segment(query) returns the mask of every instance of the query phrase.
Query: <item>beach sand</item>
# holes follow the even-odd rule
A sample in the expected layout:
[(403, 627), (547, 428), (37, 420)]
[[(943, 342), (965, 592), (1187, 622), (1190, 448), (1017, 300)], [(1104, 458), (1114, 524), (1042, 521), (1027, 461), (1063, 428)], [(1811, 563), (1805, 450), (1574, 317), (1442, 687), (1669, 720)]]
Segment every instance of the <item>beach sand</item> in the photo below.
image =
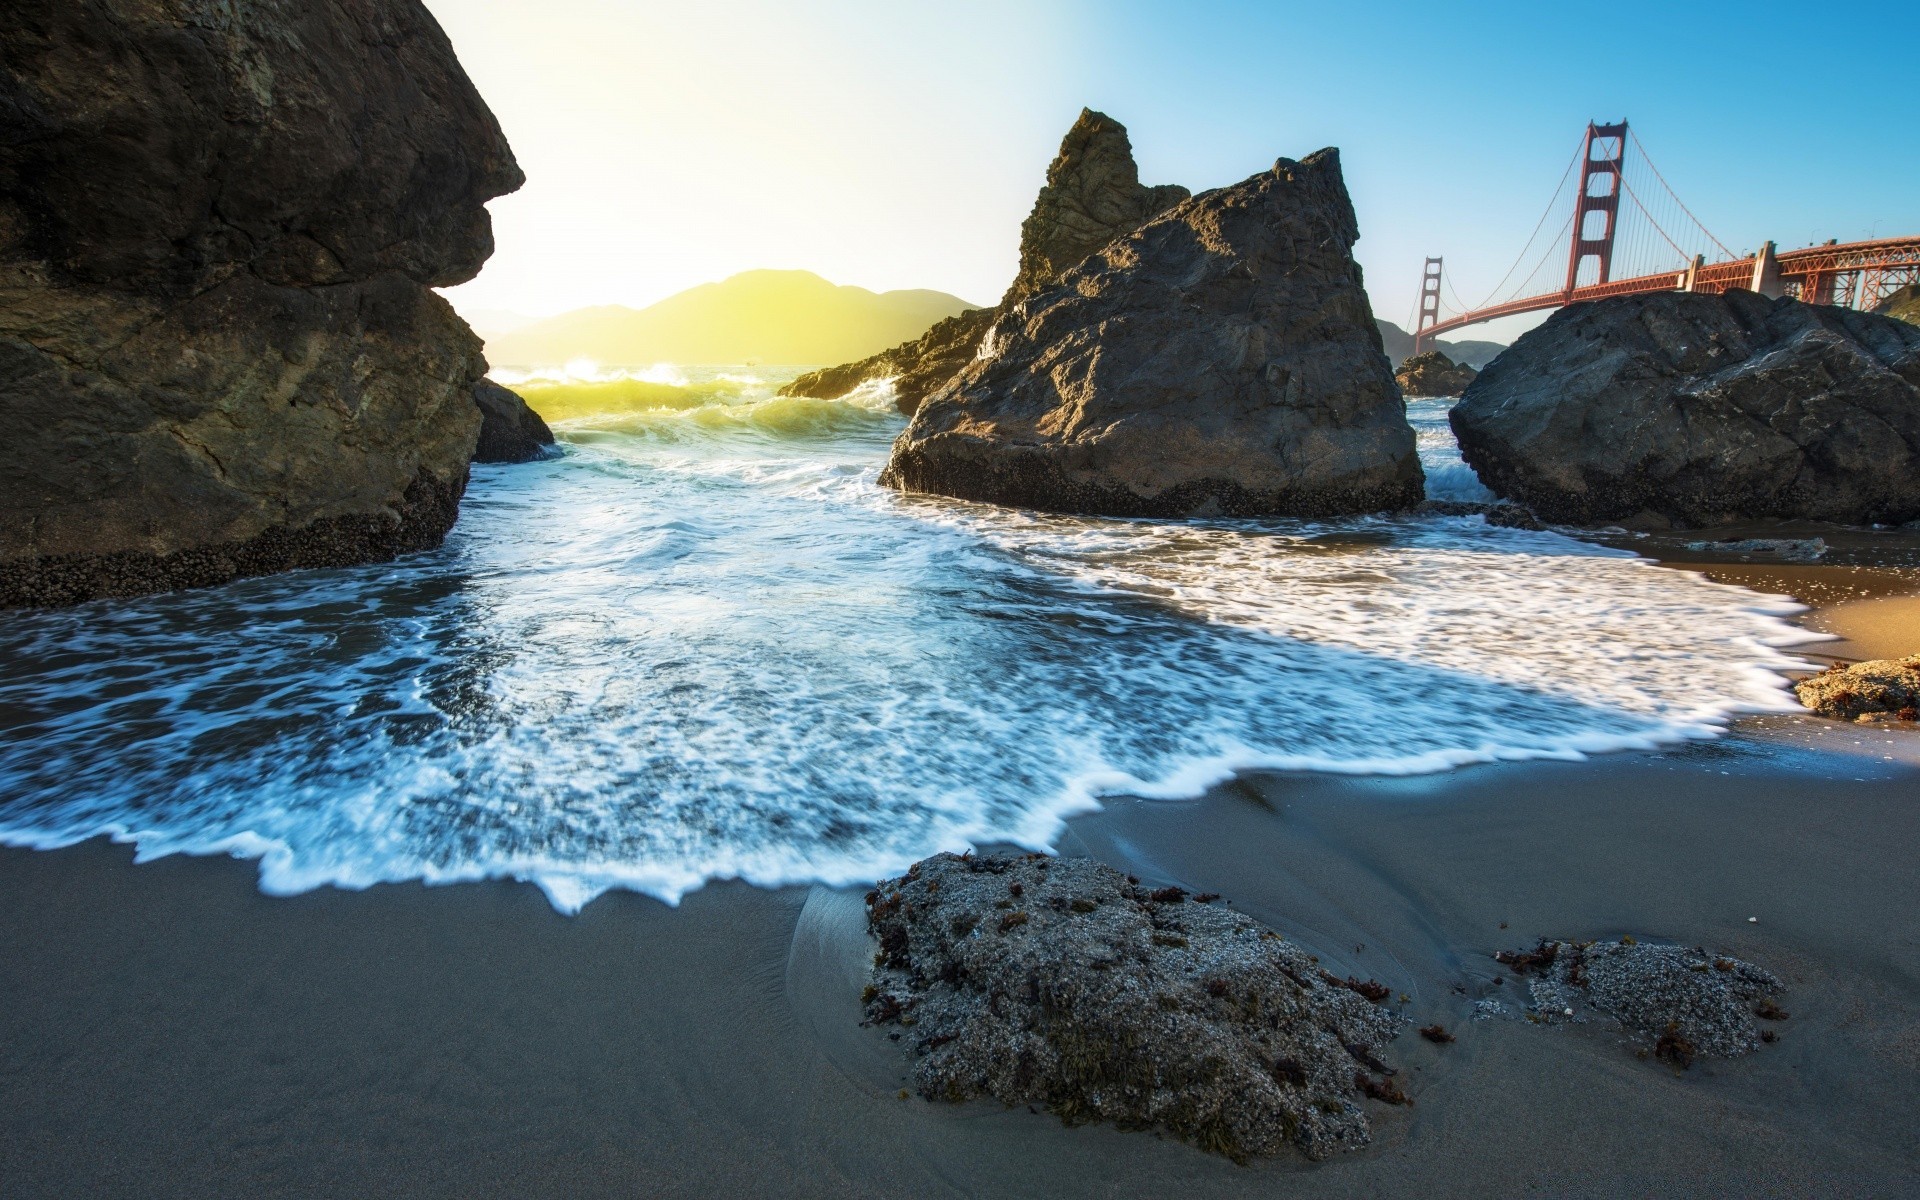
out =
[[(1321, 1165), (1285, 1158), (1240, 1167), (1151, 1134), (1062, 1125), (1050, 1115), (899, 1099), (907, 1058), (882, 1032), (858, 1026), (857, 977), (867, 954), (858, 893), (713, 884), (674, 909), (635, 894), (611, 894), (564, 918), (531, 886), (502, 883), (263, 896), (249, 861), (173, 858), (132, 866), (128, 848), (96, 842), (58, 852), (0, 852), (0, 1196), (1083, 1196), (1907, 1196), (1920, 1194), (1920, 1154), (1908, 1097), (1920, 1062), (1920, 732), (1769, 716), (1712, 743), (1584, 761), (1499, 764), (1416, 778), (1249, 775), (1187, 802), (1117, 799), (1072, 823), (1061, 852), (1092, 854), (1152, 881), (1215, 892), (1320, 954), (1330, 968), (1388, 982), (1416, 1024), (1442, 1020), (1460, 1039), (1441, 1048), (1406, 1033), (1393, 1049), (1414, 1108), (1375, 1106), (1375, 1146)], [(1640, 1057), (1608, 1022), (1550, 1029), (1520, 1020), (1472, 1021), (1473, 1001), (1518, 992), (1489, 954), (1540, 938), (1623, 935), (1703, 945), (1773, 969), (1788, 983), (1780, 1043), (1683, 1073)]]

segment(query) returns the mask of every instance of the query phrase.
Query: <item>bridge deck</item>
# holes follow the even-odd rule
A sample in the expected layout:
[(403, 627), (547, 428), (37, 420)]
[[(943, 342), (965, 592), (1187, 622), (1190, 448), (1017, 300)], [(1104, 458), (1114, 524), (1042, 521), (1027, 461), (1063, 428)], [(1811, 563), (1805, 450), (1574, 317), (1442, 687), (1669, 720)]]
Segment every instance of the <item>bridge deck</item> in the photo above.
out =
[[(1776, 259), (1782, 282), (1805, 282), (1809, 277), (1865, 271), (1920, 267), (1920, 235), (1809, 247), (1778, 253)], [(1687, 270), (1661, 272), (1512, 300), (1448, 318), (1417, 332), (1423, 346), (1444, 333), (1505, 317), (1619, 296), (1678, 290), (1686, 287)], [(1705, 265), (1694, 270), (1693, 290), (1716, 292), (1751, 286), (1757, 256), (1751, 256)]]

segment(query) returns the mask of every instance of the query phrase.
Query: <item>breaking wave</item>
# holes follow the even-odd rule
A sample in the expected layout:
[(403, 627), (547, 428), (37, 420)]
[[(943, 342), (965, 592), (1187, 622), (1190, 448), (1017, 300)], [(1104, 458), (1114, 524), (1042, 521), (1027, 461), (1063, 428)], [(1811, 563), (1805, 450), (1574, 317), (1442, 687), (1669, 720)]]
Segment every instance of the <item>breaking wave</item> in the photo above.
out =
[[(1736, 712), (1789, 708), (1779, 672), (1804, 634), (1783, 619), (1795, 606), (1557, 535), (1488, 527), (1477, 518), (1156, 522), (1052, 517), (890, 493), (874, 482), (900, 421), (883, 386), (832, 402), (776, 397), (778, 370), (735, 367), (511, 379), (559, 431), (567, 453), (536, 465), (477, 468), (460, 523), (442, 548), (378, 567), (293, 573), (204, 591), (0, 616), (0, 840), (52, 847), (107, 833), (138, 844), (139, 856), (222, 852), (258, 857), (265, 890), (502, 877), (536, 881), (563, 911), (617, 886), (672, 900), (718, 876), (765, 884), (866, 881), (934, 851), (992, 839), (1041, 846), (1102, 794), (1187, 795), (1243, 767), (1407, 773), (1504, 758), (1565, 757), (1712, 735)], [(1445, 479), (1444, 407), (1414, 414), (1432, 477)]]

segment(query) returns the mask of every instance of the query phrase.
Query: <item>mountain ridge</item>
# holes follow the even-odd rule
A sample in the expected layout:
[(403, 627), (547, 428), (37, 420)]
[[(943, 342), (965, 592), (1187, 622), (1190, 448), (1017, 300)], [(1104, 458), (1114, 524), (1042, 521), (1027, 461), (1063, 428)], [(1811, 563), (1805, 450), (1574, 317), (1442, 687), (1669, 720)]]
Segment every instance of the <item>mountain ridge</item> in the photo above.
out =
[(919, 336), (940, 320), (979, 306), (933, 289), (899, 289), (879, 293), (858, 286), (835, 284), (808, 270), (751, 270), (687, 289), (644, 308), (608, 304), (577, 309), (487, 339), (487, 356), (492, 366), (529, 368), (561, 365), (578, 357), (615, 365), (654, 362), (707, 363), (764, 362), (802, 364), (859, 358)]

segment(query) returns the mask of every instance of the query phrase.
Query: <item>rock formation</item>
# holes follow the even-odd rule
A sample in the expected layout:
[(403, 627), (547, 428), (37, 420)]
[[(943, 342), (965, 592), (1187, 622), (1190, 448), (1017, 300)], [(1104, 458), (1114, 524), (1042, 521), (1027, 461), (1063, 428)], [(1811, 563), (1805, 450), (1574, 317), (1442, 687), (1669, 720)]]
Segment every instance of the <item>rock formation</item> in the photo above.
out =
[(1497, 495), (1522, 502), (1547, 521), (1579, 524), (1635, 518), (1696, 526), (1753, 518), (1798, 518), (1850, 523), (1900, 523), (1920, 516), (1920, 328), (1887, 317), (1736, 291), (1724, 294), (1662, 293), (1578, 305), (1558, 311), (1482, 372), (1450, 414), (1465, 460)]
[(1091, 860), (938, 855), (868, 894), (869, 925), (881, 949), (865, 1001), (869, 1022), (902, 1025), (920, 1094), (953, 1102), (986, 1095), (1010, 1106), (1045, 1105), (1069, 1122), (1105, 1120), (1131, 1127), (1159, 1126), (1209, 1151), (1240, 1158), (1297, 1147), (1312, 1159), (1365, 1145), (1371, 1134), (1362, 1096), (1408, 1102), (1380, 1057), (1398, 1032), (1399, 1018), (1362, 998), (1359, 991), (1386, 992), (1372, 981), (1341, 981), (1319, 969), (1314, 958), (1246, 916), (1189, 898), (1178, 887), (1151, 891)]
[(1396, 373), (1395, 379), (1406, 397), (1445, 397), (1461, 395), (1477, 376), (1478, 372), (1464, 364), (1456, 364), (1439, 351), (1431, 351), (1405, 360)]
[(1113, 240), (1188, 197), (1188, 190), (1177, 185), (1141, 186), (1125, 127), (1104, 114), (1084, 109), (1064, 139), (1022, 230), (1019, 273), (996, 308), (973, 310), (940, 322), (921, 338), (857, 362), (802, 375), (784, 387), (780, 394), (830, 399), (840, 397), (871, 380), (893, 377), (895, 402), (903, 412), (912, 414), (924, 398), (955, 375), (972, 360), (995, 318)]
[(1648, 1052), (1684, 1070), (1699, 1055), (1730, 1057), (1750, 1052), (1776, 1037), (1759, 1023), (1783, 1020), (1789, 1015), (1772, 1000), (1783, 990), (1779, 979), (1760, 967), (1698, 948), (1642, 943), (1629, 936), (1618, 941), (1541, 941), (1532, 949), (1496, 953), (1494, 958), (1528, 981), (1529, 1019), (1546, 1024), (1587, 1020), (1591, 1009), (1613, 1019)]
[(859, 361), (803, 374), (782, 387), (778, 394), (835, 400), (870, 382), (891, 379), (895, 406), (910, 416), (926, 396), (951, 379), (976, 356), (981, 341), (999, 313), (995, 308), (972, 309), (934, 324), (921, 338)]
[(1900, 660), (1873, 660), (1847, 665), (1835, 664), (1822, 672), (1800, 681), (1795, 690), (1802, 703), (1822, 717), (1865, 722), (1892, 720), (1910, 723), (1920, 720), (1920, 654)]
[(1320, 516), (1408, 507), (1422, 500), (1423, 478), (1414, 443), (1350, 249), (1359, 235), (1335, 150), (1329, 149), (1187, 201), (1102, 249), (1048, 287), (1004, 309), (975, 362), (923, 404), (896, 444), (881, 482), (903, 489), (1047, 510), (1136, 516), (1279, 514)]
[(1872, 311), (1879, 314), (1905, 321), (1911, 324), (1920, 325), (1920, 284), (1911, 284), (1901, 288), (1889, 296)]
[(369, 561), (438, 543), (455, 517), (480, 419), (471, 391), (485, 369), (478, 340), (431, 288), (469, 280), (493, 250), (486, 201), (523, 181), (496, 122), (461, 70), (445, 35), (417, 0), (16, 0), (0, 31), (0, 411), (10, 432), (0, 457), (0, 605), (49, 604), (225, 581), (241, 574)]
[(490, 380), (482, 379), (475, 385), (473, 395), (482, 417), (478, 439), (472, 458), (472, 462), (514, 464), (539, 460), (547, 456), (547, 448), (554, 444), (554, 435), (539, 414), (533, 411), (519, 394)]

